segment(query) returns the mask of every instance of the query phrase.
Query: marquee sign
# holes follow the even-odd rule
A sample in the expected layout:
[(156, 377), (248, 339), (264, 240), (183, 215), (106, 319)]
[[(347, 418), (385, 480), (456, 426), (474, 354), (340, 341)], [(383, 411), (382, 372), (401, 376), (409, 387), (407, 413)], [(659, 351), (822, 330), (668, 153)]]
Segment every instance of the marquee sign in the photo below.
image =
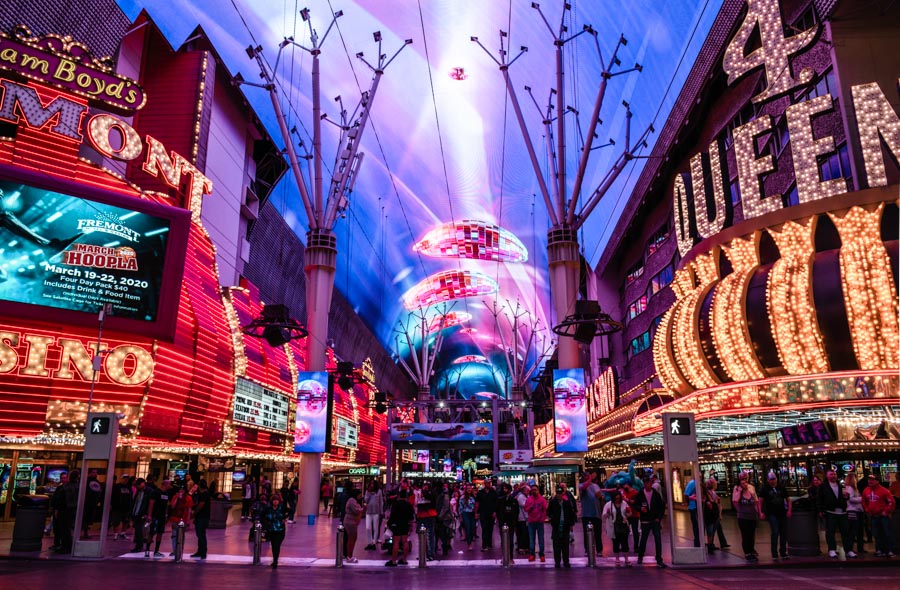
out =
[[(748, 14), (724, 53), (723, 66), (729, 85), (758, 68), (764, 68), (766, 75), (766, 89), (752, 98), (752, 102), (759, 104), (790, 92), (812, 81), (812, 70), (804, 69), (796, 79), (790, 69), (791, 57), (809, 48), (819, 33), (818, 26), (786, 38), (777, 0), (748, 0)], [(675, 174), (674, 203), (675, 230), (679, 251), (683, 257), (695, 244), (720, 232), (733, 224), (732, 200), (727, 191), (729, 179), (722, 142), (717, 140), (710, 144), (706, 153), (697, 153), (690, 159), (689, 172)], [(799, 203), (805, 203), (844, 193), (848, 190), (844, 178), (821, 180), (818, 162), (819, 158), (836, 152), (833, 136), (814, 137), (812, 118), (835, 109), (833, 96), (826, 94), (788, 106), (785, 112)], [(882, 140), (895, 158), (900, 157), (900, 119), (877, 83), (855, 85), (850, 90), (865, 164), (861, 178), (870, 188), (884, 186), (887, 182), (882, 146)], [(759, 148), (759, 138), (774, 131), (772, 115), (765, 114), (732, 130), (737, 173), (745, 220), (771, 213), (784, 207), (781, 194), (765, 194), (762, 180), (764, 176), (775, 171), (775, 160), (769, 148)], [(761, 46), (744, 56), (748, 39), (757, 28), (760, 32)]]
[(105, 107), (127, 115), (142, 108), (146, 102), (145, 92), (136, 81), (116, 74), (107, 62), (110, 58), (96, 59), (87, 47), (68, 36), (64, 37), (52, 34), (41, 37), (33, 35), (27, 27), (18, 26), (13, 37), (0, 32), (0, 70), (5, 70), (33, 80), (51, 85), (68, 92), (102, 103)]

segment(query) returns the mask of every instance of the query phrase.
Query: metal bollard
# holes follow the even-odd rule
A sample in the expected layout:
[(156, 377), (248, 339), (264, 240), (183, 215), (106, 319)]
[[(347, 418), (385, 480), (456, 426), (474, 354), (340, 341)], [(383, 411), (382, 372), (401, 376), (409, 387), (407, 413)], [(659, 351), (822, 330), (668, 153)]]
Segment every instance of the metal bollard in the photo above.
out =
[(596, 568), (595, 542), (594, 535), (594, 527), (593, 523), (587, 523), (586, 528), (587, 560), (587, 567), (592, 568)]
[(185, 523), (181, 519), (177, 525), (176, 532), (174, 554), (174, 561), (178, 563), (182, 562), (184, 550), (185, 532)]
[(510, 533), (510, 529), (507, 524), (503, 524), (501, 528), (501, 555), (502, 553), (501, 563), (503, 567), (509, 567), (511, 560)]
[(254, 547), (253, 548), (253, 558), (252, 565), (259, 565), (261, 562), (262, 534), (262, 524), (257, 520), (254, 525), (253, 536)]
[(339, 568), (343, 567), (343, 555), (344, 539), (346, 532), (343, 524), (339, 524), (337, 530), (335, 552), (335, 567)]
[(418, 568), (425, 568), (427, 560), (427, 538), (426, 540), (427, 531), (423, 524), (418, 530)]

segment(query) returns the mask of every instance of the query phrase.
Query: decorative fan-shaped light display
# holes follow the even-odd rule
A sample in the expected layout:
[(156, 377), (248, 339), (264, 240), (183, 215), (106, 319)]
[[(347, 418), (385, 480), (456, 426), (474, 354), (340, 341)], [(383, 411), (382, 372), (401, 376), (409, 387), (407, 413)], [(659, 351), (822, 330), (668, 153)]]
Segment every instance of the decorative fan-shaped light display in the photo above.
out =
[(413, 246), (413, 250), (432, 257), (446, 257), (511, 262), (525, 262), (528, 258), (527, 250), (521, 241), (510, 232), (494, 224), (472, 220), (462, 220), (462, 221), (446, 223), (431, 230), (418, 242)]
[(425, 307), (446, 301), (475, 296), (484, 296), (497, 293), (499, 289), (497, 282), (487, 276), (480, 273), (462, 270), (449, 270), (435, 274), (422, 281), (405, 293), (403, 297), (404, 306), (409, 310)]
[(472, 314), (465, 312), (448, 312), (447, 314), (437, 316), (433, 318), (428, 328), (429, 333), (435, 332), (439, 330), (459, 325), (468, 321), (472, 318)]
[(461, 364), (473, 362), (477, 363), (486, 364), (490, 364), (487, 358), (481, 355), (463, 355), (453, 360), (452, 365)]

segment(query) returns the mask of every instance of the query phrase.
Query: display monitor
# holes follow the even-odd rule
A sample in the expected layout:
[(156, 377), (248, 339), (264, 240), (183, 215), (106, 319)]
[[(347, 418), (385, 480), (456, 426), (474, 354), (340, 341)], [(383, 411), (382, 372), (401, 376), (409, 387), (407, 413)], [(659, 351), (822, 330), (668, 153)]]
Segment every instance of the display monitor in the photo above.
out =
[(246, 478), (246, 471), (234, 471), (232, 475), (232, 483), (243, 483)]
[(294, 453), (325, 453), (330, 449), (331, 427), (331, 412), (330, 405), (332, 380), (326, 371), (318, 372), (302, 372), (298, 376), (297, 405), (294, 436)]
[(41, 177), (30, 177), (25, 173), (9, 176), (0, 171), (0, 316), (46, 320), (50, 308), (55, 320), (64, 323), (96, 326), (99, 311), (106, 306), (105, 324), (108, 328), (171, 339), (174, 330), (190, 220), (188, 211), (96, 188), (90, 189)]
[(586, 392), (583, 368), (557, 370), (553, 370), (555, 447), (557, 452), (588, 452), (586, 401)]
[(65, 468), (48, 468), (46, 476), (46, 482), (60, 483), (62, 475), (67, 474), (69, 469)]

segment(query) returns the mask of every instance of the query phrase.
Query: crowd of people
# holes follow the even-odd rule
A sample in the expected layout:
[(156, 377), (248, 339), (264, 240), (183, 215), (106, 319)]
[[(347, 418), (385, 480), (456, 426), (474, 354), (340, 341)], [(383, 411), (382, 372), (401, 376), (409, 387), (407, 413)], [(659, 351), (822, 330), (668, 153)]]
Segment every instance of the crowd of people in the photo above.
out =
[(423, 529), (426, 562), (449, 556), (456, 541), (468, 551), (475, 551), (475, 541), (480, 538), (480, 550), (485, 553), (493, 549), (498, 527), (509, 527), (512, 564), (519, 557), (545, 562), (547, 556), (545, 534), (548, 523), (555, 567), (570, 567), (570, 544), (574, 541), (573, 528), (580, 519), (584, 530), (585, 553), (589, 550), (588, 536), (592, 534), (593, 549), (598, 556), (602, 555), (604, 534), (612, 543), (616, 564), (631, 565), (628, 537), (633, 537), (637, 563), (642, 563), (651, 536), (657, 565), (664, 568), (660, 530), (665, 507), (659, 482), (649, 475), (641, 486), (624, 483), (611, 488), (601, 488), (594, 474), (587, 472), (582, 476), (577, 496), (562, 482), (547, 498), (539, 487), (525, 483), (510, 484), (488, 479), (478, 488), (473, 484), (437, 480), (418, 483), (405, 479), (383, 490), (377, 482), (371, 482), (364, 493), (345, 481), (336, 497), (325, 493), (325, 483), (321, 488), (324, 509), (333, 498), (332, 515), (341, 521), (345, 531), (344, 561), (357, 563), (355, 552), (360, 525), (365, 517), (366, 551), (387, 550), (390, 554), (386, 567), (404, 566), (411, 549), (411, 533)]
[[(874, 540), (874, 556), (889, 558), (895, 556), (894, 535), (891, 517), (900, 495), (900, 475), (888, 490), (875, 475), (865, 474), (860, 480), (851, 472), (841, 481), (834, 469), (813, 476), (806, 496), (802, 499), (806, 509), (812, 511), (824, 525), (827, 553), (830, 558), (839, 558), (836, 535), (840, 534), (844, 555), (849, 559), (854, 559), (867, 552), (865, 544)], [(747, 561), (754, 563), (760, 560), (756, 548), (756, 533), (759, 521), (767, 521), (770, 531), (770, 548), (773, 561), (789, 559), (787, 531), (794, 509), (794, 502), (776, 473), (769, 471), (765, 482), (758, 486), (751, 482), (750, 473), (740, 473), (731, 494), (731, 502), (736, 514), (741, 537), (742, 550)], [(698, 527), (697, 510), (702, 510), (707, 549), (715, 551), (714, 536), (718, 530), (722, 547), (726, 546), (721, 531), (721, 501), (715, 490), (719, 484), (715, 478), (709, 478), (702, 486), (690, 481), (685, 490), (693, 528), (695, 546), (699, 546), (700, 538)], [(696, 487), (700, 487), (699, 499)]]

